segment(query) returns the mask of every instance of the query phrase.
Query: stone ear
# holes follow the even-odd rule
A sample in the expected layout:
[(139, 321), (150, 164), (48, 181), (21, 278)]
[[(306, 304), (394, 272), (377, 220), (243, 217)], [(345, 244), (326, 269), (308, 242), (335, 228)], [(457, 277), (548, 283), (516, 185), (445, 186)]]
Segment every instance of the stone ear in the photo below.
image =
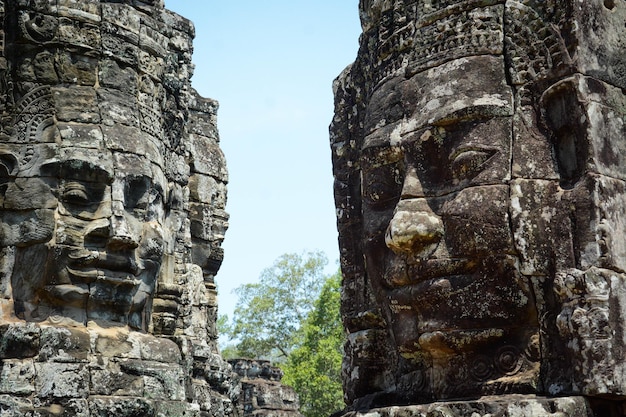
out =
[(15, 174), (18, 168), (18, 163), (17, 159), (14, 155), (10, 153), (0, 154), (0, 163), (1, 175), (5, 175), (10, 176)]
[(553, 156), (555, 160), (560, 178), (560, 186), (565, 189), (570, 189), (577, 183), (586, 171), (589, 153), (589, 142), (586, 134), (589, 121), (584, 105), (580, 101), (579, 95), (573, 80), (565, 80), (546, 91), (541, 99), (541, 107), (545, 125), (549, 129), (553, 152)]
[(9, 182), (11, 182), (18, 170), (18, 163), (17, 158), (13, 155), (9, 153), (5, 154), (0, 154), (0, 197), (4, 198)]

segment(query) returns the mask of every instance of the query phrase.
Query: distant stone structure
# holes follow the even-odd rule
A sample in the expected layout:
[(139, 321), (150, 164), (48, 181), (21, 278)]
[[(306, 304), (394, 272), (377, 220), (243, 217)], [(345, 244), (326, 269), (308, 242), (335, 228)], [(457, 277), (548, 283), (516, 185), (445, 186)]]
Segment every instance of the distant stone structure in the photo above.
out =
[(336, 113), (330, 129), (343, 282), (342, 315), (349, 334), (344, 363), (344, 384), (349, 416), (373, 409), (381, 416), (621, 416), (626, 387), (626, 93), (626, 3), (612, 0), (567, 1), (545, 0), (361, 0), (359, 6), (363, 32), (356, 61), (334, 82)]
[(283, 373), (280, 368), (273, 366), (267, 361), (242, 358), (228, 360), (240, 379), (241, 391), (238, 404), (239, 414), (243, 417), (303, 417), (299, 410), (299, 401), (294, 389), (281, 383)]
[(5, 416), (214, 416), (237, 415), (238, 386), (235, 375), (217, 351), (215, 275), (223, 258), (221, 244), (228, 221), (225, 207), (227, 174), (216, 125), (217, 102), (200, 97), (190, 86), (193, 25), (188, 20), (166, 10), (161, 0), (13, 0), (0, 2), (0, 290), (0, 415)]

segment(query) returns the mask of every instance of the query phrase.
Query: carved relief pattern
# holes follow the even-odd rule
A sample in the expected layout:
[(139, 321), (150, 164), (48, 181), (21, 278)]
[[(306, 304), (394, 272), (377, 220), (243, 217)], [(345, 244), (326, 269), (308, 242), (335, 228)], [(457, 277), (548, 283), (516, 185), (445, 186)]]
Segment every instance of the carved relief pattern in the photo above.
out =
[(502, 14), (502, 6), (494, 6), (471, 11), (466, 13), (445, 15), (439, 20), (434, 21), (430, 25), (419, 28), (416, 35), (415, 47), (412, 51), (411, 62), (409, 69), (410, 73), (416, 73), (438, 65), (444, 62), (465, 56), (487, 54), (500, 54), (502, 50)]
[(572, 64), (563, 39), (558, 31), (551, 22), (547, 22), (539, 15), (538, 11), (527, 5), (514, 1), (508, 1), (506, 5), (505, 21), (507, 52), (507, 59), (512, 83), (516, 85), (525, 84), (541, 78), (546, 78), (550, 72), (557, 69), (566, 70), (568, 66)]
[(51, 92), (49, 86), (42, 86), (29, 91), (20, 101), (17, 106), (17, 116), (15, 122), (15, 128), (17, 136), (16, 141), (19, 143), (36, 143), (41, 141), (44, 129), (54, 124), (54, 104)]

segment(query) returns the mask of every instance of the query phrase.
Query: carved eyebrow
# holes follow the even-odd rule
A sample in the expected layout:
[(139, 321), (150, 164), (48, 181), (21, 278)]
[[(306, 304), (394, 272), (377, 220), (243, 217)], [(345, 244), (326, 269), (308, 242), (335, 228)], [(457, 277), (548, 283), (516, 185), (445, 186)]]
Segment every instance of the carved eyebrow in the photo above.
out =
[(124, 182), (126, 186), (135, 185), (140, 183), (145, 184), (147, 189), (155, 190), (161, 194), (165, 194), (165, 189), (163, 185), (157, 180), (159, 179), (147, 174), (129, 174), (124, 178)]
[(393, 163), (401, 160), (403, 156), (403, 152), (401, 146), (391, 145), (384, 146), (376, 146), (363, 149), (360, 154), (360, 159), (361, 163), (368, 161), (372, 165), (382, 165), (388, 163)]
[(453, 161), (459, 156), (465, 153), (470, 152), (477, 152), (489, 154), (490, 157), (501, 151), (497, 148), (492, 146), (483, 146), (479, 144), (472, 144), (468, 145), (464, 144), (452, 150), (449, 155), (449, 161)]
[(113, 174), (97, 164), (87, 160), (79, 159), (68, 159), (61, 161), (52, 161), (41, 166), (41, 172), (42, 174), (63, 179), (70, 179), (85, 182), (108, 184), (112, 182), (113, 178)]

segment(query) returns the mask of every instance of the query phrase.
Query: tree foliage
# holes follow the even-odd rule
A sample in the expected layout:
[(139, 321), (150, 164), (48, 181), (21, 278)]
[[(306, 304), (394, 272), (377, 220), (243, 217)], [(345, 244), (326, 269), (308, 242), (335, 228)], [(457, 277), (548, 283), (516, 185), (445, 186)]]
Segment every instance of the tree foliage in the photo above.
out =
[(277, 259), (273, 265), (262, 272), (259, 283), (242, 285), (235, 290), (239, 297), (231, 324), (224, 315), (218, 322), (218, 329), (236, 342), (222, 348), (222, 354), (231, 358), (242, 357), (268, 359), (279, 363), (284, 372), (283, 383), (293, 386), (300, 398), (301, 412), (307, 417), (326, 417), (344, 407), (341, 382), (342, 347), (345, 339), (339, 313), (341, 276), (339, 272), (329, 277), (322, 272), (327, 262), (326, 257), (320, 252), (310, 252), (302, 255), (286, 254)]
[(286, 384), (294, 387), (300, 398), (301, 412), (307, 417), (326, 417), (344, 407), (341, 382), (342, 347), (344, 340), (344, 333), (340, 318), (340, 295), (341, 275), (337, 273), (326, 280), (320, 294), (313, 308), (302, 327), (304, 338), (303, 343), (293, 350), (283, 368), (285, 375), (283, 380)]
[(285, 254), (278, 258), (273, 265), (262, 272), (258, 283), (246, 284), (239, 287), (235, 290), (238, 297), (232, 324), (227, 330), (229, 337), (238, 341), (236, 346), (238, 354), (245, 357), (269, 359), (283, 363), (300, 338), (300, 327), (311, 310), (324, 282), (324, 268), (328, 261), (322, 252), (310, 252), (303, 255), (295, 254)]

